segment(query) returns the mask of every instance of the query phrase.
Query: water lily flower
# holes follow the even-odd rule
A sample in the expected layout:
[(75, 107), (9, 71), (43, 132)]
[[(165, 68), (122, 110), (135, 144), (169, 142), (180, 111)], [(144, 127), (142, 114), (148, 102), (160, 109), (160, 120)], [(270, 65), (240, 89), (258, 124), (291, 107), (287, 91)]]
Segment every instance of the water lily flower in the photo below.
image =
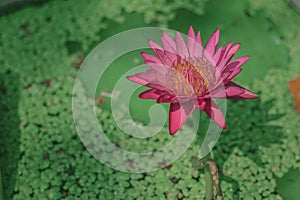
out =
[(220, 30), (216, 30), (203, 48), (200, 33), (199, 31), (196, 35), (192, 27), (190, 27), (185, 41), (180, 33), (176, 31), (176, 40), (173, 40), (165, 31), (161, 37), (162, 47), (149, 39), (149, 44), (155, 55), (140, 52), (144, 59), (144, 63), (150, 68), (148, 71), (139, 73), (128, 77), (128, 79), (139, 84), (149, 87), (150, 89), (141, 93), (139, 97), (143, 99), (156, 99), (157, 103), (170, 103), (169, 118), (169, 131), (172, 135), (176, 133), (195, 109), (203, 110), (212, 120), (222, 128), (225, 129), (226, 125), (224, 117), (221, 111), (213, 100), (215, 98), (242, 99), (258, 98), (256, 94), (231, 81), (234, 77), (242, 71), (241, 66), (251, 57), (247, 56), (231, 60), (241, 45), (230, 43), (217, 49), (219, 40)]

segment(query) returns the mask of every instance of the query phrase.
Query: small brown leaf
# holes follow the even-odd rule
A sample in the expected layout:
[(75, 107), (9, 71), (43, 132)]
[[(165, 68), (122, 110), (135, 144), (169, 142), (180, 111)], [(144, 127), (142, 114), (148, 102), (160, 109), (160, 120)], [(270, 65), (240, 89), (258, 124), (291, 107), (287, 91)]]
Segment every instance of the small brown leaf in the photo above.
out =
[(84, 61), (84, 57), (83, 53), (79, 52), (76, 54), (78, 58), (78, 61), (75, 61), (71, 63), (72, 65), (73, 66), (79, 68), (83, 62)]
[(296, 110), (300, 115), (300, 76), (297, 77), (293, 80), (289, 82), (290, 91), (293, 95), (296, 108)]
[(45, 85), (48, 87), (52, 86), (51, 85), (51, 80), (45, 80), (44, 82), (44, 86)]

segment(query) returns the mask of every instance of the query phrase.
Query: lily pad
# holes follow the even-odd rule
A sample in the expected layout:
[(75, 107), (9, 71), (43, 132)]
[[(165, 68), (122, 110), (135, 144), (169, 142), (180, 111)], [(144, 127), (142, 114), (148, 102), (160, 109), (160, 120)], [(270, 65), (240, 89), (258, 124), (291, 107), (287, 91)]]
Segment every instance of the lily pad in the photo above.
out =
[(284, 199), (291, 200), (298, 200), (300, 195), (300, 171), (296, 170), (291, 170), (281, 178), (279, 178), (276, 180), (277, 186), (277, 191)]

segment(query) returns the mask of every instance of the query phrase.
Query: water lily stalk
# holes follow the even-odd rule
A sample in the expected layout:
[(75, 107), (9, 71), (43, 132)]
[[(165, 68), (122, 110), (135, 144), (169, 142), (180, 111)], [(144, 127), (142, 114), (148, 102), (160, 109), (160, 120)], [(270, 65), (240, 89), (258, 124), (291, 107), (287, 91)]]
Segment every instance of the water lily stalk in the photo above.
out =
[(212, 159), (208, 159), (206, 162), (207, 166), (208, 165), (210, 173), (211, 174), (214, 187), (216, 195), (215, 196), (217, 200), (223, 200), (223, 196), (220, 184), (219, 177), (219, 172), (216, 162)]
[(219, 171), (216, 162), (213, 160), (212, 153), (200, 161), (200, 166), (203, 167), (204, 167), (205, 178), (206, 184), (205, 189), (206, 187), (205, 199), (208, 200), (212, 200), (214, 199), (219, 200), (223, 200), (223, 195), (220, 184), (219, 177)]
[(3, 189), (2, 182), (1, 169), (0, 170), (0, 200), (3, 200), (4, 199), (3, 194)]
[(205, 198), (207, 200), (213, 200), (213, 180), (212, 175), (210, 171), (209, 166), (205, 166), (204, 170), (205, 174), (205, 182), (206, 180), (205, 191), (206, 189)]

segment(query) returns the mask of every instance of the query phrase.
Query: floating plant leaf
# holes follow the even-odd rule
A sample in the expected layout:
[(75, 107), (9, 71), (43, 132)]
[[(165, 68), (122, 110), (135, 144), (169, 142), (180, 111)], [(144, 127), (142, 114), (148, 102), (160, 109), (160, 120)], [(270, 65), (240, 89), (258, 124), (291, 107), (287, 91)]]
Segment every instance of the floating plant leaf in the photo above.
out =
[(277, 185), (277, 191), (284, 199), (291, 200), (298, 200), (300, 195), (299, 187), (300, 183), (300, 171), (294, 170), (292, 170), (290, 171), (282, 177), (277, 179), (276, 181)]

